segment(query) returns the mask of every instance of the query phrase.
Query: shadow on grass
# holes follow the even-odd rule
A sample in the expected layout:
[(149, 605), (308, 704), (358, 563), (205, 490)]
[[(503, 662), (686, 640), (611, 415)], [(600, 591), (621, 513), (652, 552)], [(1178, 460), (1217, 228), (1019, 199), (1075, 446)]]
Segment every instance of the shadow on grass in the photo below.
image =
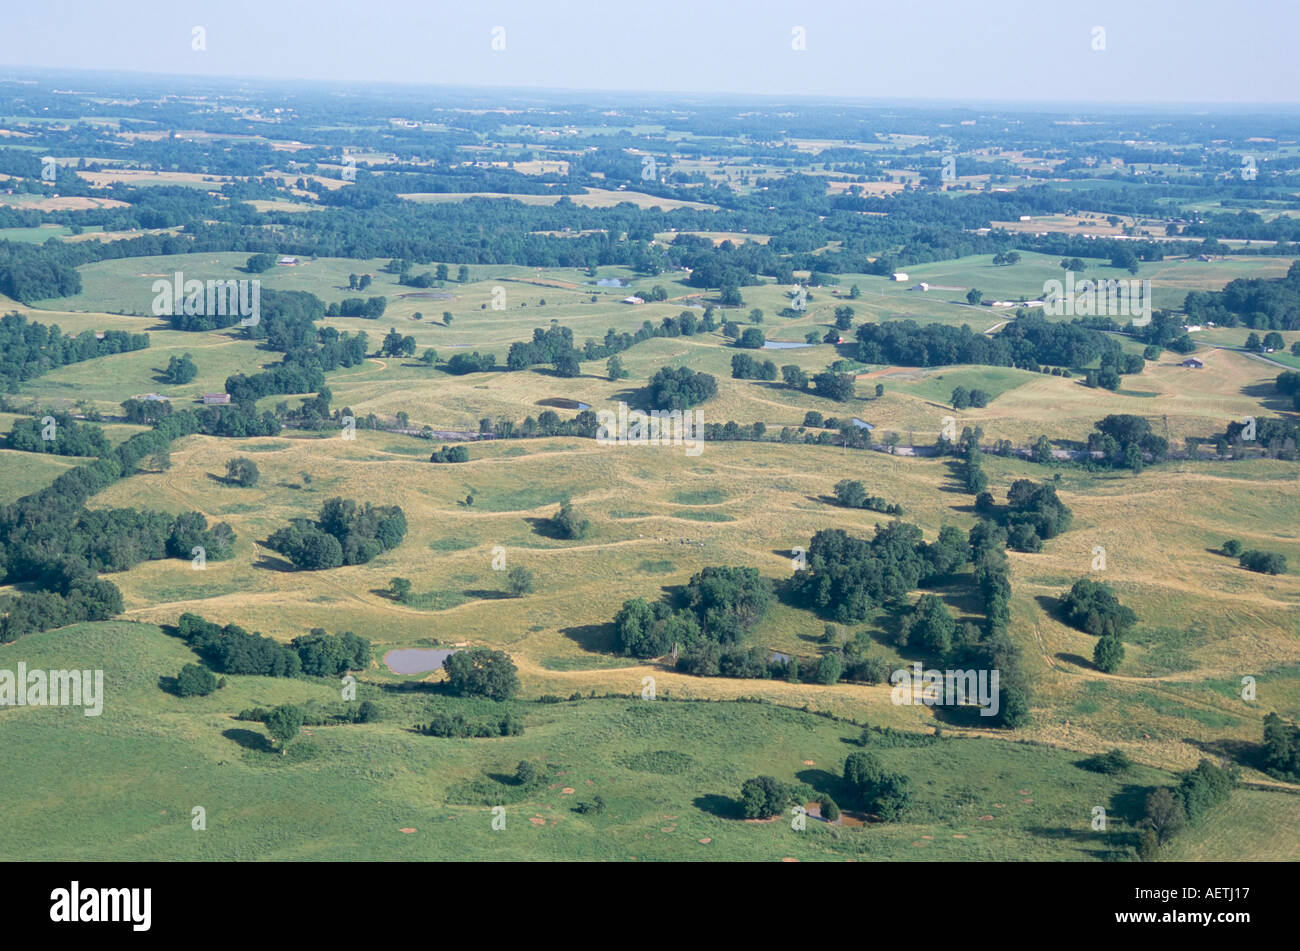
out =
[(508, 592), (492, 589), (466, 589), (461, 593), (468, 598), (482, 600), (508, 600), (513, 599), (516, 597)]
[(1088, 670), (1099, 670), (1096, 664), (1090, 659), (1077, 654), (1064, 652), (1059, 652), (1053, 656), (1056, 660), (1078, 666)]
[(814, 789), (817, 793), (829, 796), (838, 803), (850, 802), (854, 798), (851, 788), (842, 777), (823, 769), (804, 769), (795, 774), (796, 779)]
[(1249, 741), (1226, 738), (1204, 741), (1191, 738), (1186, 738), (1182, 741), (1206, 754), (1228, 760), (1241, 766), (1255, 769), (1263, 772), (1266, 764), (1263, 745)]
[(280, 572), (289, 573), (298, 571), (298, 569), (290, 562), (282, 558), (267, 554), (263, 552), (253, 564), (253, 567)]
[(720, 818), (727, 819), (739, 820), (744, 818), (740, 803), (731, 797), (714, 794), (706, 794), (696, 797), (693, 801), (694, 806), (704, 812)]
[(537, 535), (554, 540), (570, 540), (559, 531), (550, 517), (525, 517), (525, 522), (529, 524)]
[(1062, 608), (1060, 597), (1048, 595), (1038, 595), (1033, 598), (1040, 608), (1040, 609), (1052, 619), (1064, 625), (1072, 627)]
[(239, 728), (232, 728), (224, 731), (222, 735), (247, 750), (270, 753), (275, 751), (270, 739), (265, 735), (251, 730)]
[(574, 626), (561, 629), (560, 633), (572, 640), (585, 650), (593, 653), (612, 654), (615, 649), (613, 639), (613, 625), (609, 623)]

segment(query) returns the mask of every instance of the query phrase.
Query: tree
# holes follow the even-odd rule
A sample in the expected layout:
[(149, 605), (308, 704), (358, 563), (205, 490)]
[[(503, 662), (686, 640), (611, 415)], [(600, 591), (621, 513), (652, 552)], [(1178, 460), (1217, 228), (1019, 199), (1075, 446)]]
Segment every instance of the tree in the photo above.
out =
[(287, 753), (287, 745), (298, 735), (303, 723), (303, 715), (301, 709), (291, 704), (285, 704), (276, 707), (267, 714), (265, 722), (266, 727), (272, 738), (280, 744), (282, 756)]
[(534, 577), (532, 572), (520, 566), (513, 566), (507, 573), (507, 584), (510, 594), (514, 597), (520, 597), (534, 590)]
[(238, 457), (228, 460), (226, 468), (226, 482), (244, 487), (252, 487), (256, 485), (260, 475), (258, 468), (255, 462), (245, 457)]
[(1224, 542), (1221, 549), (1223, 554), (1229, 557), (1237, 557), (1242, 553), (1243, 549), (1241, 542), (1235, 539), (1231, 539)]
[(844, 769), (844, 781), (857, 793), (871, 789), (885, 773), (883, 765), (875, 754), (864, 752), (853, 752), (846, 759)]
[(554, 367), (557, 375), (567, 378), (573, 378), (581, 375), (581, 365), (577, 352), (571, 350), (559, 354), (554, 361)]
[(743, 348), (750, 349), (763, 349), (765, 342), (765, 336), (762, 330), (756, 327), (748, 327), (741, 334), (737, 341), (737, 345)]
[(1240, 566), (1252, 571), (1276, 575), (1287, 573), (1287, 561), (1284, 554), (1254, 550), (1242, 551), (1239, 557)]
[(1105, 673), (1112, 673), (1120, 667), (1124, 657), (1124, 647), (1119, 637), (1111, 635), (1100, 637), (1094, 648), (1094, 664)]
[(162, 450), (152, 453), (148, 458), (148, 465), (151, 470), (157, 472), (164, 472), (169, 470), (172, 466), (170, 452), (166, 450)]
[(393, 599), (401, 603), (405, 603), (408, 599), (412, 589), (412, 585), (409, 579), (399, 577), (395, 577), (390, 580), (389, 592)]
[(469, 282), (470, 276), (470, 271), (467, 265), (460, 265), (458, 268), (458, 282), (464, 284)]
[(819, 800), (819, 804), (821, 816), (827, 823), (835, 823), (841, 818), (841, 811), (835, 800), (828, 795), (822, 795)]
[(180, 697), (199, 696), (205, 696), (215, 691), (218, 686), (218, 681), (214, 674), (206, 668), (195, 664), (186, 664), (181, 669), (176, 679), (176, 692)]
[(1147, 794), (1145, 816), (1140, 825), (1153, 832), (1159, 843), (1163, 844), (1186, 825), (1186, 813), (1183, 804), (1173, 790), (1168, 787), (1160, 787)]
[(969, 408), (970, 404), (970, 397), (969, 392), (964, 386), (956, 386), (951, 393), (950, 401), (954, 410), (963, 410)]
[(835, 684), (839, 681), (843, 668), (840, 654), (834, 650), (821, 655), (814, 676), (815, 681), (820, 684), (829, 685)]
[(550, 521), (551, 526), (559, 537), (569, 539), (580, 539), (584, 537), (589, 527), (589, 520), (576, 510), (570, 501), (565, 501), (561, 505), (557, 513)]
[(980, 304), (983, 296), (982, 291), (972, 288), (966, 293), (966, 298), (969, 304), (973, 306)]
[(1143, 829), (1140, 834), (1137, 850), (1139, 860), (1145, 862), (1154, 861), (1158, 854), (1159, 848), (1159, 839), (1155, 832), (1150, 829)]
[(174, 385), (186, 384), (194, 380), (198, 372), (197, 367), (189, 353), (185, 353), (180, 357), (170, 356), (167, 368), (162, 372), (164, 382)]
[(624, 368), (622, 362), (617, 355), (609, 357), (606, 367), (607, 374), (609, 381), (616, 381), (622, 379), (627, 378), (628, 373)]
[(760, 776), (744, 781), (741, 788), (740, 802), (743, 815), (748, 819), (765, 819), (781, 815), (787, 807), (793, 804), (796, 798), (793, 789), (771, 776)]
[(855, 397), (855, 376), (850, 373), (838, 373), (827, 371), (815, 375), (812, 381), (817, 395), (841, 402), (847, 402)]
[(261, 273), (275, 266), (276, 262), (276, 258), (274, 254), (268, 253), (259, 253), (251, 256), (247, 259), (245, 266), (245, 271), (249, 273)]
[(516, 666), (506, 652), (478, 647), (454, 653), (447, 658), (443, 668), (447, 675), (450, 691), (461, 696), (483, 696), (500, 701), (511, 699), (518, 692), (519, 684)]
[(843, 506), (854, 508), (860, 508), (865, 507), (867, 495), (864, 485), (859, 480), (842, 480), (834, 486), (834, 492), (837, 503)]

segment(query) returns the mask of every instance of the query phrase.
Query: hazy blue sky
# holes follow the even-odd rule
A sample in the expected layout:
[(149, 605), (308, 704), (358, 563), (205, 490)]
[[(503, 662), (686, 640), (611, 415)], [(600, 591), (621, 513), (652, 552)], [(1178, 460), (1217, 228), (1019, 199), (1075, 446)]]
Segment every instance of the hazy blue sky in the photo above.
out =
[[(1300, 1), (1286, 0), (927, 0), (881, 3), (874, 0), (630, 0), (531, 0), (524, 2), (417, 0), (208, 0), (42, 0), (6, 4), (0, 36), (0, 66), (111, 69), (185, 74), (581, 89), (721, 92), (885, 98), (1281, 103), (1300, 101)], [(206, 51), (192, 50), (192, 31), (197, 25), (206, 31)], [(504, 27), (505, 50), (492, 49), (493, 27)], [(792, 49), (794, 27), (805, 29), (806, 50)], [(1104, 28), (1104, 51), (1094, 50), (1094, 27)]]

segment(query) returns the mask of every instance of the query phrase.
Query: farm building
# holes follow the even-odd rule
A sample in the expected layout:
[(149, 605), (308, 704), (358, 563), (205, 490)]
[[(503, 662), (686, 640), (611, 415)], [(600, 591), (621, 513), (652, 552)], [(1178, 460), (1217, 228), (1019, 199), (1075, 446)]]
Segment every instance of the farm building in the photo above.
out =
[(226, 393), (212, 394), (214, 393), (207, 393), (202, 395), (202, 403), (205, 405), (221, 405), (228, 404), (232, 401), (230, 394)]
[(1204, 368), (1204, 363), (1200, 359), (1192, 357), (1182, 361), (1181, 366), (1189, 368)]
[(288, 256), (282, 256), (277, 263), (282, 266), (296, 266), (299, 262), (296, 257)]
[(908, 280), (908, 275), (904, 272), (896, 272), (891, 275), (891, 280), (898, 282), (904, 282)]
[(643, 299), (637, 296), (630, 296), (622, 300), (622, 303), (634, 305), (644, 303)]

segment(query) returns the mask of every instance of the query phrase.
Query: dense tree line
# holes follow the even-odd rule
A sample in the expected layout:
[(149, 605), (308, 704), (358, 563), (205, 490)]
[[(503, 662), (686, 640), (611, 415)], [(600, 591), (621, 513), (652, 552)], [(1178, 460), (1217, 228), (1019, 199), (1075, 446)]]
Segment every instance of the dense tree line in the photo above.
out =
[(507, 713), (500, 717), (491, 717), (474, 721), (469, 720), (461, 714), (449, 714), (438, 713), (427, 723), (418, 728), (421, 733), (429, 736), (459, 738), (485, 738), (522, 735), (524, 731), (524, 721), (513, 713)]
[(12, 391), (19, 382), (35, 378), (55, 368), (104, 356), (148, 348), (149, 334), (108, 330), (99, 335), (89, 330), (73, 335), (64, 335), (57, 325), (46, 325), (28, 322), (26, 316), (13, 312), (0, 318), (0, 388)]
[(864, 363), (912, 366), (938, 366), (958, 364), (976, 364), (1014, 367), (1039, 372), (1043, 365), (1075, 368), (1109, 356), (1112, 361), (1122, 361), (1123, 354), (1116, 340), (1081, 324), (1050, 321), (1040, 314), (1023, 311), (998, 333), (990, 335), (973, 332), (967, 324), (957, 328), (944, 324), (932, 323), (923, 326), (911, 320), (864, 323), (858, 327), (858, 359)]
[(1203, 758), (1196, 768), (1179, 774), (1179, 784), (1174, 787), (1157, 787), (1146, 794), (1145, 813), (1139, 824), (1141, 830), (1138, 847), (1138, 857), (1145, 861), (1156, 859), (1160, 849), (1184, 828), (1200, 826), (1212, 810), (1226, 803), (1239, 782), (1237, 771), (1232, 768), (1222, 768)]
[(1254, 278), (1239, 278), (1230, 282), (1220, 291), (1192, 291), (1186, 296), (1183, 307), (1189, 322), (1197, 324), (1212, 322), (1217, 325), (1233, 327), (1241, 325), (1260, 330), (1283, 331), (1300, 329), (1300, 261), (1294, 261), (1283, 278), (1276, 279)]
[(285, 555), (298, 569), (317, 570), (366, 563), (378, 555), (397, 546), (406, 535), (407, 525), (404, 513), (399, 506), (374, 506), (367, 501), (359, 507), (355, 501), (334, 497), (324, 503), (316, 520), (294, 519), (289, 526), (273, 532), (266, 543), (269, 547)]
[[(23, 418), (15, 421), (7, 437), (8, 448), (16, 450), (74, 456), (105, 456), (111, 449), (101, 427), (77, 422), (69, 413), (56, 413), (48, 417), (54, 421), (52, 425), (44, 422), (44, 418)], [(47, 431), (53, 438), (43, 438)]]
[(1269, 775), (1287, 782), (1300, 783), (1300, 727), (1284, 720), (1275, 712), (1271, 712), (1264, 718), (1262, 752), (1263, 770)]
[(651, 604), (641, 598), (626, 600), (614, 620), (614, 647), (623, 654), (641, 657), (657, 657), (678, 646), (688, 655), (707, 651), (706, 659), (720, 658), (719, 649), (737, 646), (767, 612), (773, 602), (772, 585), (753, 568), (733, 567), (706, 567), (689, 580), (676, 604), (662, 601)]
[(850, 508), (865, 509), (891, 515), (900, 515), (904, 513), (901, 506), (889, 502), (882, 497), (868, 495), (866, 489), (859, 480), (842, 480), (834, 486), (834, 496), (836, 504)]
[(900, 601), (911, 591), (928, 581), (948, 575), (966, 562), (967, 553), (958, 533), (942, 533), (935, 543), (925, 543), (920, 528), (909, 523), (895, 521), (886, 526), (877, 526), (875, 536), (869, 540), (851, 536), (841, 529), (821, 530), (814, 535), (807, 549), (807, 569), (796, 573), (790, 584), (791, 595), (796, 602), (842, 623), (863, 620), (876, 608), (886, 603)]
[(271, 676), (307, 676), (336, 677), (350, 670), (363, 670), (369, 666), (371, 658), (371, 642), (349, 632), (332, 636), (321, 629), (313, 629), (308, 636), (296, 638), (288, 645), (256, 632), (249, 632), (235, 624), (219, 625), (191, 613), (180, 615), (176, 628), (177, 633), (202, 659), (207, 666), (220, 673)]

